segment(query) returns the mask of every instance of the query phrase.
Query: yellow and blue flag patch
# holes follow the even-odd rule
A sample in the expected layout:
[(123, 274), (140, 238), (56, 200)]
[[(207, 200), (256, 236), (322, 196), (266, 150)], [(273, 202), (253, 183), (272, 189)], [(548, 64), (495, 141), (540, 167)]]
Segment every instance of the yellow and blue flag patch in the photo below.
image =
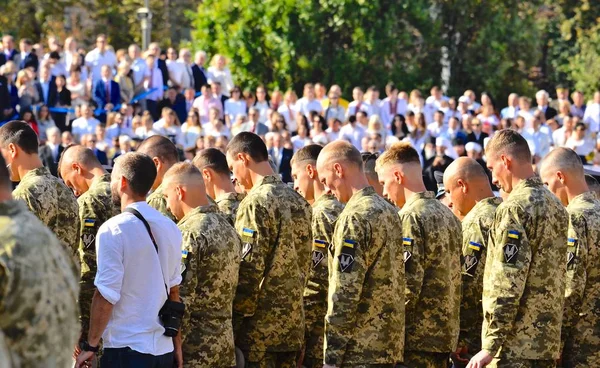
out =
[(577, 239), (573, 238), (568, 238), (567, 245), (570, 246), (575, 246), (577, 241)]
[(520, 235), (518, 231), (513, 230), (509, 230), (508, 233), (508, 237), (514, 239), (519, 239), (520, 237)]
[(257, 231), (247, 228), (243, 228), (242, 233), (242, 235), (246, 236), (253, 237), (256, 232)]
[(403, 238), (403, 242), (402, 244), (406, 246), (411, 246), (413, 241), (413, 239), (411, 238), (405, 237)]
[(315, 247), (324, 248), (327, 246), (327, 242), (323, 240), (318, 239), (314, 239), (313, 242), (313, 244)]
[(84, 227), (94, 227), (95, 225), (95, 220), (93, 219), (84, 219)]
[(344, 241), (343, 246), (346, 247), (350, 248), (354, 248), (354, 247), (356, 243), (355, 241), (348, 239), (344, 239)]
[(480, 251), (482, 247), (482, 245), (478, 243), (473, 241), (469, 241), (469, 243), (468, 247), (476, 251)]
[(188, 251), (186, 250), (182, 250), (182, 258), (185, 259), (186, 259), (188, 255)]

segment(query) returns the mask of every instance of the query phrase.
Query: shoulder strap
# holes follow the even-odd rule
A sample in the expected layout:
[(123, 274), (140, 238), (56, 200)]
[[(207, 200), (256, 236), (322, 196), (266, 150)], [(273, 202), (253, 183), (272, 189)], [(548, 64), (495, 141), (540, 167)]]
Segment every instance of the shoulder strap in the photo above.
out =
[[(161, 275), (163, 275), (163, 282), (164, 280), (164, 273), (163, 273), (158, 250), (158, 247), (152, 232), (149, 224), (143, 216), (135, 209), (130, 207), (126, 207), (124, 211), (132, 214), (138, 218), (144, 225), (149, 235), (157, 253), (158, 260), (159, 266), (161, 269)], [(166, 283), (164, 283), (166, 292), (167, 294), (167, 300), (169, 297), (169, 292), (168, 287)]]

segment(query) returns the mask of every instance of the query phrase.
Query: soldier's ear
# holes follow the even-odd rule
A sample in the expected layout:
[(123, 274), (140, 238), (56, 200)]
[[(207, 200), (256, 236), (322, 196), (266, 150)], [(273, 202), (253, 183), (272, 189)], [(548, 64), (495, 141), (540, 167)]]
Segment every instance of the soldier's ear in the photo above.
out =
[(17, 155), (17, 146), (13, 143), (9, 143), (7, 147), (10, 155), (10, 157), (14, 159)]
[(458, 179), (457, 182), (457, 184), (460, 188), (462, 193), (466, 193), (468, 189), (468, 186), (466, 182), (461, 179)]
[(565, 176), (561, 171), (557, 171), (556, 175), (558, 179), (561, 183), (562, 184), (564, 185), (565, 183)]
[(506, 169), (510, 169), (511, 167), (511, 162), (512, 160), (507, 155), (501, 154), (500, 157), (501, 160)]
[(181, 186), (177, 185), (175, 188), (175, 191), (177, 195), (179, 200), (181, 201), (183, 200), (185, 195), (184, 191)]
[(209, 182), (212, 176), (212, 175), (209, 170), (205, 168), (206, 169), (202, 169), (202, 175), (204, 180)]
[(308, 176), (312, 179), (314, 179), (316, 176), (316, 171), (313, 165), (312, 164), (308, 164), (306, 167), (306, 169)]
[(338, 177), (343, 178), (344, 174), (342, 166), (338, 163), (334, 163), (333, 166), (334, 172)]
[(401, 185), (402, 184), (404, 180), (404, 176), (402, 172), (399, 170), (394, 170), (393, 173), (394, 178), (397, 183)]

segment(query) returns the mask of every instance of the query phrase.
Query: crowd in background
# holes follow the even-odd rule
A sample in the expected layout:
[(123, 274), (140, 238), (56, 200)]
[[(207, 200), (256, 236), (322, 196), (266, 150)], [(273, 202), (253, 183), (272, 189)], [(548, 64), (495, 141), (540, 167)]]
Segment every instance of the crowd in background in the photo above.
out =
[(252, 89), (244, 89), (236, 84), (225, 56), (217, 54), (209, 58), (203, 50), (195, 53), (186, 48), (161, 50), (159, 43), (152, 43), (145, 51), (133, 43), (128, 49), (112, 50), (105, 35), (99, 35), (92, 50), (84, 50), (72, 36), (63, 41), (51, 36), (47, 45), (35, 44), (26, 38), (17, 42), (10, 36), (3, 36), (0, 57), (0, 121), (5, 122), (16, 118), (26, 121), (39, 135), (43, 159), (53, 173), (63, 147), (72, 143), (80, 143), (92, 149), (104, 165), (111, 165), (115, 157), (134, 149), (146, 137), (158, 134), (166, 136), (174, 142), (185, 159), (193, 158), (197, 150), (214, 147), (223, 150), (234, 134), (249, 130), (264, 138), (273, 161), (285, 181), (291, 181), (289, 160), (295, 151), (310, 143), (326, 144), (337, 139), (347, 140), (364, 152), (379, 153), (396, 141), (409, 141), (419, 152), (424, 171), (433, 180), (433, 171), (442, 171), (457, 157), (466, 155), (482, 162), (485, 143), (499, 128), (515, 129), (525, 137), (533, 154), (533, 164), (537, 164), (555, 147), (570, 147), (588, 164), (599, 163), (600, 91), (590, 96), (561, 87), (556, 88), (556, 96), (540, 89), (533, 98), (511, 94), (505, 105), (483, 91), (478, 97), (472, 89), (457, 97), (445, 96), (440, 88), (434, 86), (427, 97), (418, 90), (404, 91), (390, 82), (381, 92), (377, 86), (343, 91), (338, 85), (326, 86), (321, 83), (306, 83), (300, 97), (293, 91), (268, 90), (262, 86)]

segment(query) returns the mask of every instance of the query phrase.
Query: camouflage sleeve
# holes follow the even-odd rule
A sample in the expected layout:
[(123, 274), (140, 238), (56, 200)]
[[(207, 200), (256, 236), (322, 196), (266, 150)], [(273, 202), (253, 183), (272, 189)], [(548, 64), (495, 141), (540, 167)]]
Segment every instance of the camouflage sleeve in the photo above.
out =
[(21, 188), (17, 187), (17, 189), (13, 191), (13, 195), (14, 199), (21, 200), (25, 203), (30, 211), (34, 214), (44, 223), (45, 223), (42, 211), (42, 207), (38, 200), (29, 191), (25, 190), (18, 190)]
[(358, 304), (361, 294), (363, 285), (368, 269), (366, 255), (369, 243), (367, 226), (363, 220), (355, 217), (347, 217), (342, 224), (338, 222), (334, 242), (334, 256), (330, 275), (328, 297), (328, 308), (325, 320), (325, 333), (324, 360), (326, 364), (335, 365), (341, 365), (346, 350), (346, 346), (354, 330)]
[(182, 281), (180, 285), (180, 295), (186, 307), (183, 323), (183, 327), (184, 331), (189, 331), (188, 327), (190, 319), (190, 315), (195, 305), (194, 301), (197, 296), (196, 291), (198, 283), (198, 266), (202, 257), (201, 250), (205, 248), (205, 238), (200, 234), (195, 234), (192, 232), (183, 230), (182, 233), (182, 252), (181, 265)]
[(587, 226), (584, 218), (580, 216), (570, 216), (570, 225), (568, 230), (567, 251), (567, 255), (566, 259), (567, 265), (564, 312), (561, 337), (562, 345), (572, 336), (572, 328), (576, 324), (583, 301), (583, 296), (587, 279), (587, 267), (588, 249)]
[(497, 211), (494, 224), (490, 232), (488, 255), (484, 279), (483, 304), (483, 310), (484, 318), (482, 330), (482, 349), (495, 356), (504, 343), (514, 324), (521, 297), (524, 291), (529, 272), (532, 254), (529, 241), (523, 225), (526, 220), (524, 215), (518, 207), (505, 207)]
[(233, 306), (233, 320), (234, 334), (238, 332), (245, 317), (250, 317), (255, 314), (262, 281), (265, 273), (265, 269), (268, 255), (271, 251), (271, 232), (269, 226), (269, 214), (266, 209), (255, 202), (251, 202), (238, 210), (236, 224), (236, 229), (241, 236), (243, 245), (242, 250), (242, 259), (240, 264), (239, 279)]
[(96, 261), (95, 241), (98, 229), (101, 224), (98, 223), (98, 218), (92, 205), (86, 201), (79, 201), (80, 237), (78, 250), (81, 267), (80, 292), (79, 298), (82, 328), (82, 338), (86, 340), (89, 327), (90, 309), (95, 288), (94, 283), (97, 268)]
[(472, 337), (480, 339), (481, 331), (481, 311), (480, 307), (481, 295), (481, 281), (484, 270), (480, 265), (486, 251), (484, 245), (486, 241), (480, 227), (477, 224), (473, 223), (463, 230), (462, 249), (463, 262), (462, 269), (462, 276), (463, 292), (461, 300), (460, 321), (459, 346), (470, 346)]
[(405, 301), (406, 305), (405, 314), (410, 317), (414, 314), (413, 311), (417, 306), (424, 278), (424, 271), (428, 265), (425, 264), (426, 260), (424, 252), (425, 242), (425, 238), (422, 227), (418, 218), (412, 214), (406, 214), (401, 217), (402, 227), (403, 245), (405, 268), (406, 285), (405, 294)]

